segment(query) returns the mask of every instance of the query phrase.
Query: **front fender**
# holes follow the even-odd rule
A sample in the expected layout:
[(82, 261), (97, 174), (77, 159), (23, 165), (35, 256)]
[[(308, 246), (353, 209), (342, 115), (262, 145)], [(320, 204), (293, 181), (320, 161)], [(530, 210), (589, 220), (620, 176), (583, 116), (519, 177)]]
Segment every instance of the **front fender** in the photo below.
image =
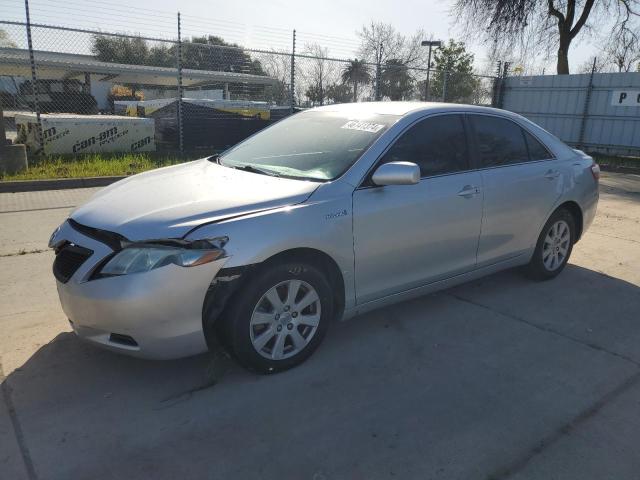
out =
[(229, 240), (225, 247), (229, 259), (224, 268), (239, 267), (261, 263), (275, 255), (295, 248), (308, 248), (318, 250), (328, 255), (335, 261), (343, 276), (345, 287), (345, 308), (351, 307), (355, 301), (354, 292), (352, 213), (351, 195), (305, 202), (307, 203), (274, 209), (199, 227), (190, 233), (186, 238), (191, 240), (227, 236)]

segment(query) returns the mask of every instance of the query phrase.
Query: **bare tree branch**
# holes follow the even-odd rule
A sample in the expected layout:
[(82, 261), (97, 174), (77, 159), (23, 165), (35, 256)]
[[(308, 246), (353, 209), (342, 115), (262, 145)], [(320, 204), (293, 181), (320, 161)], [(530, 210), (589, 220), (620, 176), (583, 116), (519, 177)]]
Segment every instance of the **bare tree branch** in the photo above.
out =
[(587, 31), (597, 22), (599, 28), (611, 28), (615, 25), (626, 22), (631, 15), (636, 15), (637, 8), (640, 4), (640, 0), (456, 0), (452, 13), (469, 29), (481, 34), (484, 40), (499, 45), (513, 46), (533, 31), (536, 35), (540, 45), (557, 48), (557, 73), (569, 73), (569, 54), (572, 43), (582, 32)]
[(554, 4), (554, 0), (548, 0), (548, 10), (550, 15), (554, 16), (558, 19), (559, 23), (563, 23), (565, 22), (565, 18), (563, 14), (558, 10), (555, 8)]
[(594, 5), (594, 0), (587, 0), (583, 9), (582, 15), (580, 17), (573, 28), (570, 30), (570, 34), (571, 38), (575, 38), (575, 37), (580, 31), (584, 26), (591, 12)]

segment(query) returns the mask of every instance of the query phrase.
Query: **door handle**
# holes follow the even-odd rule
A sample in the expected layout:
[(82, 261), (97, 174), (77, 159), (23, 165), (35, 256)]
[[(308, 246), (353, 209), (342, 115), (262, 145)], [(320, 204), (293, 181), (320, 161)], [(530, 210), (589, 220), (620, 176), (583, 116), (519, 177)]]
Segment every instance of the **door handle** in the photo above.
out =
[(480, 191), (480, 189), (472, 185), (467, 185), (463, 187), (463, 189), (458, 192), (457, 195), (469, 198), (474, 195), (477, 195)]
[(552, 180), (556, 178), (560, 175), (560, 172), (557, 170), (549, 170), (545, 173), (544, 177), (550, 180)]

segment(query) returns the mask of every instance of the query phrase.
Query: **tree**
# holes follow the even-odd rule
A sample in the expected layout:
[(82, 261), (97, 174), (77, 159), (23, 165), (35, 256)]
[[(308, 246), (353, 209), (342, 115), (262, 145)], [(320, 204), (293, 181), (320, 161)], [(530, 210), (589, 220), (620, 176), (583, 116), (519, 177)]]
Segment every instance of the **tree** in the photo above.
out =
[(626, 23), (620, 26), (614, 33), (609, 44), (606, 48), (604, 53), (607, 59), (614, 65), (618, 72), (628, 72), (633, 71), (637, 63), (640, 62), (640, 28), (634, 28)]
[(415, 85), (415, 81), (411, 73), (413, 68), (426, 67), (427, 57), (421, 43), (427, 36), (423, 30), (417, 30), (412, 36), (406, 36), (397, 31), (391, 24), (380, 22), (372, 22), (368, 25), (363, 26), (357, 34), (360, 38), (360, 44), (359, 54), (361, 58), (368, 62), (376, 65), (376, 76), (379, 80), (378, 96), (393, 98), (409, 98)]
[(388, 59), (382, 68), (381, 77), (380, 93), (382, 97), (388, 97), (390, 100), (395, 101), (408, 99), (413, 90), (414, 84), (412, 76), (410, 75), (408, 66), (401, 60), (397, 59)]
[(433, 98), (443, 98), (447, 101), (457, 103), (473, 103), (474, 93), (478, 88), (480, 83), (474, 75), (473, 67), (474, 55), (466, 50), (464, 42), (457, 42), (452, 39), (434, 52), (434, 60), (436, 73), (433, 77), (430, 87)]
[(222, 38), (212, 35), (204, 37), (194, 37), (189, 41), (183, 41), (182, 51), (183, 67), (198, 70), (207, 70), (222, 71), (260, 75), (265, 75), (264, 71), (259, 61), (253, 59), (240, 47), (237, 44), (227, 43)]
[[(243, 49), (236, 45), (225, 42), (222, 38), (210, 35), (205, 37), (194, 37), (190, 40), (183, 41), (182, 50), (182, 67), (190, 69), (235, 72), (259, 75), (265, 75), (260, 62), (251, 58)], [(116, 37), (101, 35), (93, 35), (91, 51), (98, 60), (107, 62), (137, 65), (144, 65), (175, 68), (177, 63), (177, 53), (175, 44), (149, 45), (143, 38)]]
[(609, 71), (610, 64), (601, 57), (593, 56), (583, 62), (578, 68), (578, 73), (585, 74), (589, 74), (593, 71), (595, 73), (605, 73)]
[(347, 103), (351, 101), (354, 97), (351, 87), (346, 83), (333, 83), (327, 87), (326, 92), (327, 99), (334, 103)]
[(307, 98), (308, 98), (312, 105), (323, 105), (325, 97), (327, 93), (325, 89), (323, 89), (320, 85), (316, 84), (315, 85), (311, 85), (306, 89), (305, 94)]
[(552, 47), (548, 46), (549, 42), (541, 43), (536, 29), (532, 28), (528, 28), (525, 32), (513, 41), (508, 43), (504, 43), (492, 42), (488, 57), (489, 63), (485, 65), (486, 69), (482, 70), (482, 74), (491, 76), (496, 74), (496, 66), (498, 62), (509, 62), (511, 73), (522, 75), (538, 75), (545, 71), (551, 59), (555, 54)]
[[(210, 35), (205, 37), (196, 37), (182, 42), (182, 68), (189, 69), (231, 72), (259, 75), (266, 75), (260, 62), (249, 55), (238, 45), (225, 42), (222, 38)], [(177, 45), (173, 43), (150, 44), (142, 38), (116, 37), (101, 35), (93, 35), (91, 51), (98, 60), (115, 63), (175, 68), (177, 64)], [(269, 87), (249, 87), (244, 83), (231, 81), (228, 85), (230, 93), (237, 98), (251, 99), (256, 98), (263, 99), (267, 94)], [(213, 83), (204, 86), (208, 88), (221, 89), (226, 87), (221, 83)]]
[[(148, 53), (145, 59), (145, 64), (153, 66), (173, 67), (175, 68), (177, 64), (177, 59), (175, 54), (175, 50), (164, 45), (159, 45), (155, 46), (151, 46), (148, 50)], [(119, 62), (123, 64), (127, 62)]]
[[(143, 65), (149, 65), (149, 48), (146, 41), (140, 38), (115, 37), (99, 35), (93, 36), (93, 43), (91, 47), (92, 52), (98, 60), (106, 62), (117, 63)], [(163, 64), (157, 66), (168, 66)]]
[(640, 68), (640, 28), (628, 22), (623, 22), (607, 35), (602, 35), (598, 42), (603, 46), (597, 54), (591, 57), (579, 66), (579, 73), (591, 73), (592, 69), (596, 73), (619, 72), (630, 72)]
[(557, 48), (557, 74), (569, 74), (569, 52), (571, 44), (590, 23), (598, 22), (603, 23), (613, 18), (616, 24), (630, 16), (640, 0), (475, 0), (456, 0), (453, 12), (456, 16), (466, 22), (467, 27), (483, 35), (486, 40), (496, 42), (513, 42), (521, 38), (533, 29), (540, 43)]
[(302, 55), (297, 62), (299, 77), (303, 89), (306, 85), (305, 94), (312, 103), (323, 105), (326, 97), (326, 89), (327, 85), (336, 79), (337, 75), (335, 63), (328, 59), (328, 49), (316, 43), (312, 44), (307, 44), (303, 50)]
[(360, 39), (360, 44), (359, 55), (365, 60), (371, 63), (384, 64), (390, 60), (399, 61), (403, 64), (409, 67), (414, 67), (422, 65), (425, 61), (423, 50), (421, 47), (421, 42), (425, 37), (424, 31), (418, 30), (410, 37), (403, 35), (396, 30), (391, 24), (379, 22), (372, 22), (368, 25), (363, 26), (357, 34)]
[(266, 74), (277, 81), (274, 86), (266, 90), (265, 100), (274, 102), (279, 105), (285, 105), (290, 103), (291, 99), (291, 93), (289, 87), (291, 71), (291, 55), (275, 51), (270, 52), (262, 55), (260, 59), (261, 64)]
[(341, 77), (343, 84), (352, 84), (353, 88), (353, 101), (357, 103), (358, 97), (358, 84), (365, 84), (371, 81), (371, 76), (369, 66), (362, 60), (354, 59), (342, 70)]

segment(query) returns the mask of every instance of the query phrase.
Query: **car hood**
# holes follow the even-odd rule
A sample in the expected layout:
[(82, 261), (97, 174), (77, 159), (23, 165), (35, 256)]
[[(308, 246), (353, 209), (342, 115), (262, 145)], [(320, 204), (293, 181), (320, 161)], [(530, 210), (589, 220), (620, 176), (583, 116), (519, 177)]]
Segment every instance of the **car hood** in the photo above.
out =
[(251, 213), (300, 203), (306, 200), (319, 184), (315, 182), (288, 179), (247, 172), (222, 166), (205, 159), (142, 173), (117, 182), (100, 191), (70, 215), (73, 220), (86, 226), (118, 233), (131, 240), (141, 240), (182, 237), (197, 226)]

